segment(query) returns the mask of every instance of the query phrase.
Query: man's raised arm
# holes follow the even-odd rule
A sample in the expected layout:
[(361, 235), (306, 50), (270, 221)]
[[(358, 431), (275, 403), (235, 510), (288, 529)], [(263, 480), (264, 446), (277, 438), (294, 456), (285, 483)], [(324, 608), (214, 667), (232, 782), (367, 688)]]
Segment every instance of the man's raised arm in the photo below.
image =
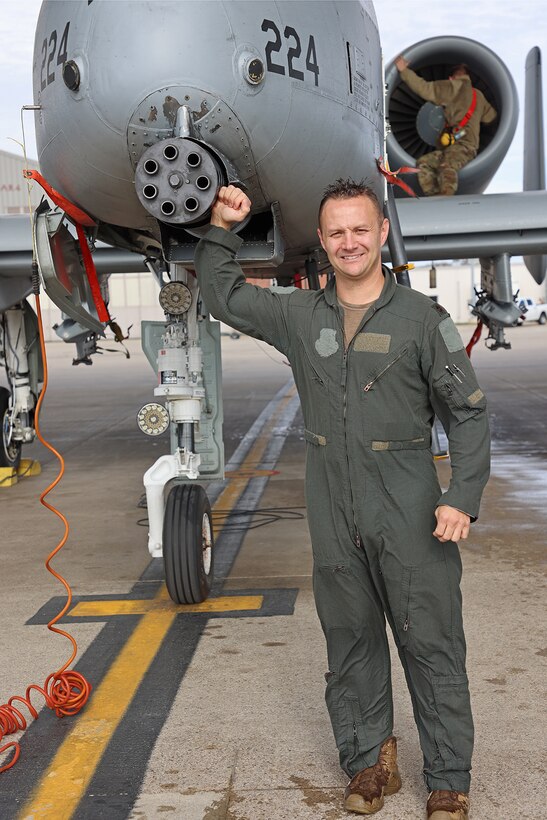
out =
[(214, 317), (244, 333), (268, 342), (287, 355), (289, 344), (286, 318), (288, 306), (288, 295), (281, 295), (247, 283), (241, 268), (234, 258), (242, 243), (242, 239), (230, 231), (233, 225), (243, 221), (250, 213), (251, 201), (242, 190), (233, 186), (221, 187), (211, 213), (211, 228), (197, 246), (194, 261), (199, 284), (206, 306)]

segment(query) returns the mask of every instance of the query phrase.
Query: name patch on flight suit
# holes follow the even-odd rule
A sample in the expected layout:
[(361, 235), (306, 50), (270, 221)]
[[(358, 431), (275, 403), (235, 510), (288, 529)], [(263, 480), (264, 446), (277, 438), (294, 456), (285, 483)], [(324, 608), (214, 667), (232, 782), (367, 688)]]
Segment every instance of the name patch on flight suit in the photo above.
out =
[(389, 353), (391, 340), (391, 335), (371, 332), (364, 332), (356, 335), (353, 346), (355, 352), (369, 352), (386, 354)]
[(470, 404), (473, 405), (477, 404), (483, 397), (484, 395), (481, 389), (479, 388), (476, 390), (470, 395), (467, 398)]
[(448, 316), (441, 321), (438, 327), (447, 348), (449, 352), (453, 353), (463, 349), (464, 348), (464, 344), (458, 331), (451, 318)]
[(336, 330), (327, 328), (321, 329), (319, 339), (316, 340), (315, 344), (315, 348), (317, 352), (321, 357), (326, 358), (336, 353), (339, 348), (339, 344), (336, 338)]

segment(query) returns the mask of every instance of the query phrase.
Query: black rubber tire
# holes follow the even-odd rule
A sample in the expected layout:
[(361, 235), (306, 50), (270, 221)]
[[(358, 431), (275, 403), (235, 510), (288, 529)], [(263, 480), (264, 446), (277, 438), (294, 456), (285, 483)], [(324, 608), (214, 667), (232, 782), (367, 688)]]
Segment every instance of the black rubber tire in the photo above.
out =
[(545, 313), (541, 313), (539, 317), (538, 322), (541, 326), (542, 325), (546, 324), (547, 320), (547, 317)]
[[(171, 599), (178, 604), (191, 604), (203, 602), (207, 597), (212, 586), (214, 571), (214, 543), (210, 503), (204, 489), (200, 485), (176, 484), (171, 489), (168, 496), (165, 511), (163, 527), (163, 553), (166, 585)], [(210, 546), (210, 563), (207, 571), (205, 556), (207, 546)]]
[(8, 448), (7, 441), (7, 429), (9, 429), (9, 404), (10, 394), (9, 390), (4, 387), (0, 387), (0, 419), (1, 429), (0, 452), (0, 468), (17, 468), (21, 460), (22, 442), (12, 442)]

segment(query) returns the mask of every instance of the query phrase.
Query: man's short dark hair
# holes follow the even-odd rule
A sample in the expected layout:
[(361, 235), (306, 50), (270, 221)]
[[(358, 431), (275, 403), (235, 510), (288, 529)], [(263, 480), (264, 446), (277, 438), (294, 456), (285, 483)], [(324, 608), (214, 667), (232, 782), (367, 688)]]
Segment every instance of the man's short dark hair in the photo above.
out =
[(469, 76), (470, 74), (468, 65), (464, 63), (460, 63), (453, 66), (450, 70), (450, 77), (458, 74), (465, 74)]
[(318, 215), (318, 222), (320, 222), (322, 211), (327, 201), (331, 199), (349, 199), (362, 196), (369, 199), (374, 205), (378, 213), (380, 221), (383, 219), (383, 211), (375, 191), (363, 180), (357, 182), (350, 178), (339, 178), (324, 190), (322, 199), (320, 203)]

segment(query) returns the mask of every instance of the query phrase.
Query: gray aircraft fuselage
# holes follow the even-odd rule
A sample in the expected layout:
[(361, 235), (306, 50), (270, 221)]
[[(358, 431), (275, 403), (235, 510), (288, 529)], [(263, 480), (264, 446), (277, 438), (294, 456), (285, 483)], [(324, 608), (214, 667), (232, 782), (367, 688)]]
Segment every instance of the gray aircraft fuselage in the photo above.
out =
[[(230, 159), (258, 211), (278, 202), (286, 257), (316, 247), (316, 212), (323, 188), (338, 177), (368, 178), (383, 200), (383, 180), (375, 162), (384, 155), (384, 96), (380, 42), (372, 2), (271, 2), (120, 2), (47, 0), (43, 3), (36, 34), (34, 78), (37, 142), (42, 173), (54, 187), (103, 223), (153, 234), (155, 221), (141, 204), (135, 192), (135, 168), (141, 156), (151, 145), (172, 135), (178, 107), (188, 105), (198, 138)], [(69, 60), (77, 67), (64, 80), (63, 64)]]

